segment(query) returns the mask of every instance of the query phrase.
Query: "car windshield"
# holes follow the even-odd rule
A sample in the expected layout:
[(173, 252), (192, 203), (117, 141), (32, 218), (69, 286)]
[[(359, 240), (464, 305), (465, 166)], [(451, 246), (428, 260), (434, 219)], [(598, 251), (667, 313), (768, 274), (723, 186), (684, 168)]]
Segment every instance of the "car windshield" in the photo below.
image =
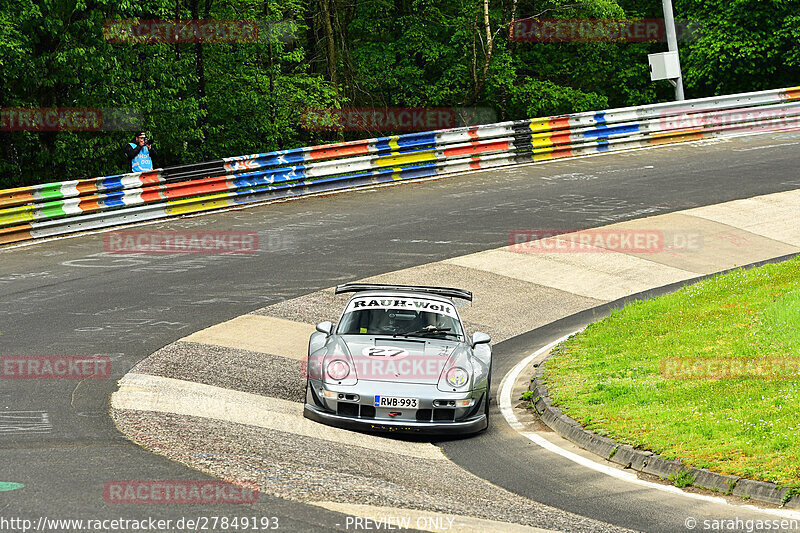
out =
[(403, 298), (381, 299), (368, 297), (351, 300), (340, 322), (338, 335), (373, 335), (416, 336), (429, 338), (450, 339), (460, 338), (462, 333), (460, 325), (452, 305), (437, 301), (412, 298)]

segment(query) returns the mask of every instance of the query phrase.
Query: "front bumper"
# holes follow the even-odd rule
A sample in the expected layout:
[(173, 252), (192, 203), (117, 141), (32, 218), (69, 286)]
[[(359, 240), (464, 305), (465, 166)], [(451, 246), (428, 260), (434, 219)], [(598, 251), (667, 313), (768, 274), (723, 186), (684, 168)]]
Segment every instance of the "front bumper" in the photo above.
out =
[(488, 427), (488, 421), (486, 415), (482, 413), (475, 418), (464, 421), (442, 422), (423, 422), (408, 420), (391, 420), (360, 418), (338, 415), (334, 413), (326, 412), (313, 406), (306, 404), (304, 408), (304, 417), (324, 424), (347, 429), (365, 431), (449, 435), (465, 435), (482, 431)]
[[(360, 380), (356, 387), (339, 386), (311, 379), (305, 395), (304, 417), (332, 426), (364, 431), (450, 435), (465, 435), (487, 429), (488, 419), (484, 412), (487, 395), (486, 389), (472, 390), (457, 393), (439, 391), (435, 385), (421, 384), (404, 384), (398, 388), (396, 384), (376, 381)], [(413, 397), (419, 400), (418, 409), (375, 407), (374, 400), (375, 395), (390, 395)], [(465, 407), (446, 407), (437, 403), (468, 399), (472, 400), (472, 405)], [(324, 398), (324, 391), (336, 393), (339, 398)], [(388, 416), (394, 410), (393, 416)]]

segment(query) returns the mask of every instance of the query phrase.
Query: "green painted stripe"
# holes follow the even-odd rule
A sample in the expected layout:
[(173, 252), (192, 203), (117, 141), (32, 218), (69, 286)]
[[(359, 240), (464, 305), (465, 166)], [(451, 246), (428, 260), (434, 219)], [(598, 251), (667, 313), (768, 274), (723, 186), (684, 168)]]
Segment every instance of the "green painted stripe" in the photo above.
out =
[(62, 182), (57, 182), (59, 183), (48, 184), (44, 186), (38, 192), (44, 200), (53, 200), (63, 198), (62, 187)]
[(9, 491), (23, 488), (24, 486), (23, 484), (10, 482), (0, 482), (0, 492)]
[(42, 218), (48, 218), (62, 216), (67, 215), (63, 209), (64, 201), (60, 202), (51, 202), (42, 208), (37, 210), (37, 215), (42, 215), (37, 217), (37, 219)]

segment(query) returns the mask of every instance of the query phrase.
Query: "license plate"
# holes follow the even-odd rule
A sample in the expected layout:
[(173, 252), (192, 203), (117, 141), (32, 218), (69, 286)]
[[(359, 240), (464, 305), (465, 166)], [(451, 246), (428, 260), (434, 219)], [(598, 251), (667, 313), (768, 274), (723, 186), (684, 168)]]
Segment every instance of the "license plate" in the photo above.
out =
[(401, 397), (383, 396), (375, 395), (374, 407), (404, 408), (410, 408), (414, 409), (418, 408), (418, 398)]

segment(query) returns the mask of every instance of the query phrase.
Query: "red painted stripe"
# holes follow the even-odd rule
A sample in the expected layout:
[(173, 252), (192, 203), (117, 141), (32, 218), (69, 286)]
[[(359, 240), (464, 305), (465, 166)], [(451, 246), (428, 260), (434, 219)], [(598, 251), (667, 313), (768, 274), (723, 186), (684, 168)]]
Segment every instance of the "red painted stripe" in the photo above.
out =
[(571, 144), (572, 141), (570, 133), (560, 133), (562, 134), (552, 135), (550, 139), (552, 144), (555, 145)]
[(555, 117), (550, 119), (550, 126), (551, 130), (564, 129), (570, 127), (569, 122), (569, 117)]
[(468, 130), (468, 136), (473, 139), (479, 139), (478, 129), (476, 128), (472, 128)]
[(459, 147), (457, 148), (445, 149), (444, 152), (445, 157), (459, 155), (481, 153), (500, 150), (508, 150), (510, 149), (508, 141), (496, 141), (494, 142), (472, 143), (468, 146)]
[(156, 189), (148, 189), (142, 192), (141, 197), (144, 203), (148, 203), (157, 202), (165, 199), (160, 190)]
[(334, 147), (328, 148), (312, 150), (309, 154), (309, 158), (313, 160), (326, 159), (348, 156), (369, 154), (369, 149), (367, 144), (362, 145), (344, 146), (328, 145)]
[(182, 183), (168, 184), (163, 186), (163, 194), (168, 199), (172, 199), (188, 197), (203, 194), (228, 191), (229, 189), (227, 182), (228, 176), (218, 176), (209, 178)]
[(149, 173), (144, 173), (139, 176), (139, 178), (143, 186), (158, 184), (162, 181), (160, 177), (160, 172), (151, 172)]

